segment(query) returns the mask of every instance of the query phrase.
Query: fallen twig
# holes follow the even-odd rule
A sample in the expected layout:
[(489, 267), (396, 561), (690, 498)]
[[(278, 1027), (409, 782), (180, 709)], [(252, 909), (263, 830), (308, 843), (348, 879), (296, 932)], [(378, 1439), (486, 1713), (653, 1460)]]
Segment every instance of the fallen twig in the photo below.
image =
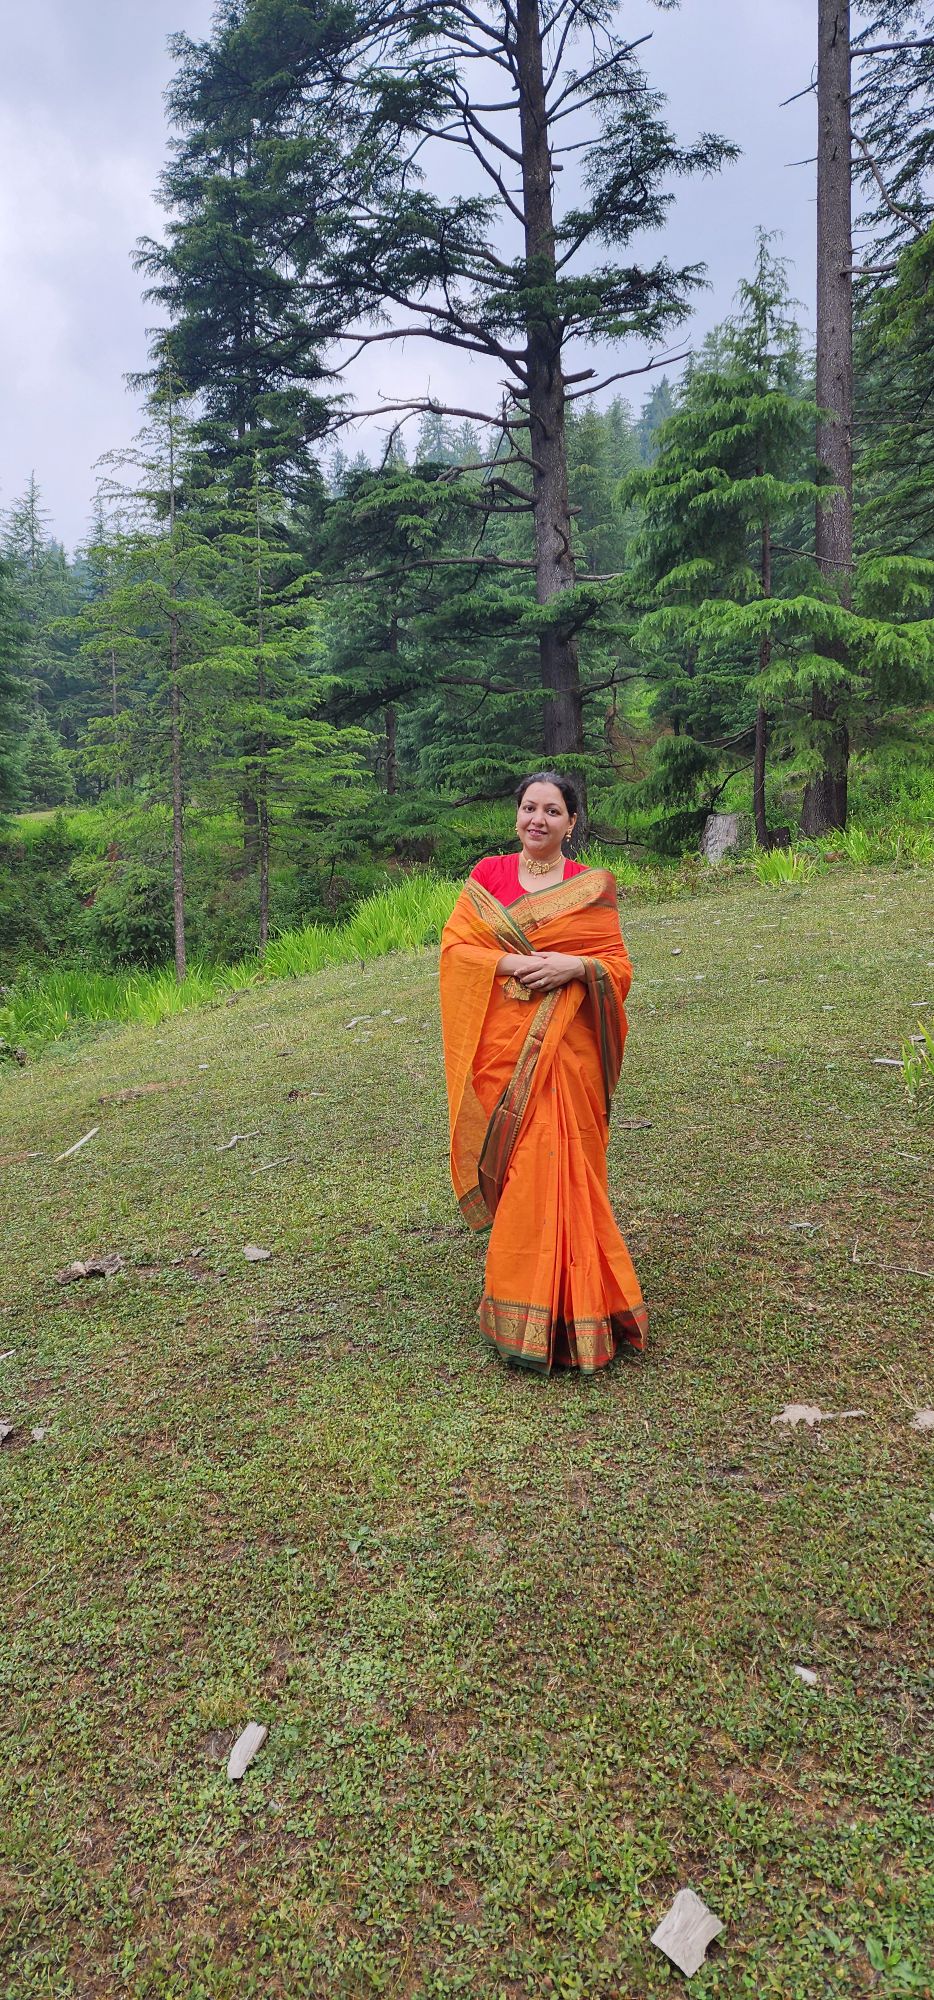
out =
[(92, 1139), (99, 1133), (100, 1127), (96, 1125), (80, 1139), (62, 1153), (56, 1157), (55, 1163), (59, 1163), (77, 1153)]

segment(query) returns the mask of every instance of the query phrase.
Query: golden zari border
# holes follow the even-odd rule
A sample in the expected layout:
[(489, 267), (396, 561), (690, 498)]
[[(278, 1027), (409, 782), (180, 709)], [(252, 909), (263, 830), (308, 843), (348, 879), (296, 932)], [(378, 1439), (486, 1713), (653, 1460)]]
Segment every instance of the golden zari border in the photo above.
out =
[(476, 913), (492, 932), (499, 942), (507, 949), (524, 951), (527, 943), (526, 934), (494, 896), (473, 878), (468, 878), (463, 892), (471, 903)]
[(607, 870), (593, 869), (544, 891), (526, 893), (510, 906), (505, 913), (522, 932), (525, 938), (540, 926), (587, 908), (598, 907), (616, 908), (618, 902), (615, 879)]
[(479, 1313), (481, 1330), (506, 1358), (534, 1370), (549, 1371), (558, 1339), (576, 1359), (576, 1366), (583, 1372), (594, 1372), (606, 1364), (626, 1345), (640, 1351), (647, 1345), (648, 1313), (644, 1304), (602, 1317), (576, 1319), (570, 1323), (554, 1318), (549, 1308), (516, 1301), (498, 1299), (488, 1295), (483, 1298)]
[(494, 1215), (502, 1191), (509, 1162), (529, 1100), (546, 1030), (558, 1003), (560, 989), (554, 989), (542, 999), (536, 1009), (510, 1081), (494, 1109), (488, 1125), (478, 1165), (478, 1183), (490, 1215)]

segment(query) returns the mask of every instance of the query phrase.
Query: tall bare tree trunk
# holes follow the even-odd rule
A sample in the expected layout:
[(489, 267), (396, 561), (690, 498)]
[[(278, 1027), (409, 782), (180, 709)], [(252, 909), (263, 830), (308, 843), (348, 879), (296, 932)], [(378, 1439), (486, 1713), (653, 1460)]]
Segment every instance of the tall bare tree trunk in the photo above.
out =
[[(769, 846), (769, 836), (766, 822), (765, 789), (768, 728), (768, 717), (760, 694), (757, 704), (755, 730), (753, 782), (753, 804), (756, 839), (763, 848)], [(763, 526), (761, 541), (760, 574), (763, 598), (771, 598), (771, 525), (766, 521)], [(771, 661), (771, 640), (766, 633), (761, 640), (759, 654), (759, 674), (764, 674)], [(757, 468), (757, 473), (761, 473), (764, 468)]]
[(257, 776), (257, 808), (259, 843), (259, 951), (263, 954), (268, 943), (269, 927), (269, 858), (270, 842), (269, 827), (268, 740), (265, 709), (267, 688), (266, 681), (264, 587), (261, 507), (260, 500), (259, 465), (257, 460), (254, 465), (255, 533), (256, 561), (257, 677), (257, 694), (260, 713)]
[(177, 617), (173, 614), (170, 620), (170, 738), (172, 813), (173, 899), (174, 942), (176, 976), (180, 983), (186, 976), (185, 900), (183, 830), (183, 795), (181, 701), (179, 682), (179, 634)]
[[(838, 581), (843, 603), (850, 603), (852, 560), (852, 426), (853, 380), (852, 347), (851, 89), (850, 0), (818, 0), (817, 310), (816, 400), (820, 411), (817, 432), (817, 459), (839, 493), (816, 511), (816, 553), (824, 574)], [(812, 715), (825, 731), (824, 770), (806, 786), (801, 818), (801, 830), (810, 837), (846, 824), (849, 738), (833, 694), (815, 685), (812, 697)], [(826, 646), (826, 656), (845, 665), (845, 655), (840, 647)]]
[[(185, 905), (182, 741), (180, 671), (180, 635), (178, 614), (173, 608), (169, 621), (170, 710), (170, 747), (172, 811), (173, 893), (173, 913), (176, 979), (181, 983), (186, 975)], [(177, 509), (175, 448), (176, 443), (174, 394), (170, 376), (168, 401), (169, 497), (169, 527), (171, 562), (171, 593), (173, 600), (177, 595), (176, 542)]]
[[(543, 606), (576, 582), (572, 548), (565, 423), (565, 387), (562, 367), (561, 329), (546, 312), (529, 321), (526, 348), (526, 386), (533, 465), (533, 512), (535, 539), (537, 601)], [(556, 254), (552, 191), (552, 164), (544, 82), (540, 0), (516, 0), (516, 48), (520, 90), (521, 170), (524, 204), (528, 289), (547, 293), (556, 278)], [(583, 719), (577, 642), (574, 634), (558, 625), (545, 628), (539, 639), (541, 681), (545, 692), (543, 745), (546, 761), (575, 767), (583, 750)]]

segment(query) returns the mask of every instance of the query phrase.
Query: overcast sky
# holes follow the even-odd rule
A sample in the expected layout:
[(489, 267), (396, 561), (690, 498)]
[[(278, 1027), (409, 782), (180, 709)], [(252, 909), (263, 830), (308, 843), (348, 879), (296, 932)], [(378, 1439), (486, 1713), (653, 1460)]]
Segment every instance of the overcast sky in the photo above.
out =
[[(8, 506), (35, 468), (54, 529), (71, 549), (86, 531), (97, 457), (128, 442), (139, 416), (122, 378), (145, 363), (148, 311), (130, 261), (134, 240), (161, 227), (153, 190), (165, 152), (163, 92), (171, 73), (166, 40), (175, 29), (202, 36), (211, 22), (212, 0), (10, 0), (4, 23), (5, 60), (0, 92), (0, 382), (4, 403), (0, 463), (0, 507)], [(738, 280), (751, 266), (756, 224), (782, 231), (781, 251), (792, 261), (792, 288), (811, 324), (814, 281), (814, 168), (788, 166), (814, 152), (813, 97), (783, 109), (780, 102), (808, 83), (814, 56), (816, 4), (804, 0), (684, 0), (678, 13), (659, 13), (645, 0), (627, 0), (619, 14), (629, 33), (654, 33), (643, 54), (652, 83), (668, 93), (670, 122), (682, 142), (704, 129), (720, 131), (742, 146), (743, 159), (712, 180), (687, 183), (680, 189), (663, 247), (674, 262), (705, 261), (711, 279), (686, 336), (694, 340), (729, 310)], [(354, 370), (353, 383), (361, 407), (405, 386), (465, 398), (465, 361), (413, 342), (400, 360), (379, 346)], [(637, 408), (646, 387), (637, 377), (627, 392)], [(476, 381), (469, 400), (484, 403), (484, 383)], [(629, 365), (645, 356), (626, 352), (615, 365)]]

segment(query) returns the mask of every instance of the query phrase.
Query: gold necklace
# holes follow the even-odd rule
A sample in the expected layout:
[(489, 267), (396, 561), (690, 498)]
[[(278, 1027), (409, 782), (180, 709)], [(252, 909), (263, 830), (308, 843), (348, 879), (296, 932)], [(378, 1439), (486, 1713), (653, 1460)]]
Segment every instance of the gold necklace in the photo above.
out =
[(546, 862), (531, 859), (523, 852), (519, 860), (526, 871), (530, 876), (544, 876), (553, 872), (558, 865), (559, 861), (563, 862), (563, 856), (556, 857), (554, 861)]

